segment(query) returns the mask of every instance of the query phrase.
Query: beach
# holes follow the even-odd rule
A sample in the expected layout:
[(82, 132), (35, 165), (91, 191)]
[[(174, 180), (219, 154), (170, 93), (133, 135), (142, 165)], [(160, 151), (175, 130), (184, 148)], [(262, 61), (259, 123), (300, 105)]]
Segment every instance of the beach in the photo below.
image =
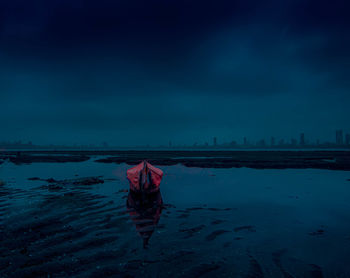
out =
[[(0, 277), (346, 277), (350, 276), (348, 261), (350, 254), (350, 192), (349, 153), (333, 151), (305, 152), (164, 152), (101, 152), (60, 152), (3, 152), (0, 156), (0, 228)], [(145, 158), (164, 171), (159, 197), (154, 200), (152, 211), (144, 216), (141, 208), (133, 205), (134, 197), (130, 195), (126, 172), (128, 168)], [(146, 223), (148, 243), (144, 245), (145, 233), (140, 231), (135, 215)]]

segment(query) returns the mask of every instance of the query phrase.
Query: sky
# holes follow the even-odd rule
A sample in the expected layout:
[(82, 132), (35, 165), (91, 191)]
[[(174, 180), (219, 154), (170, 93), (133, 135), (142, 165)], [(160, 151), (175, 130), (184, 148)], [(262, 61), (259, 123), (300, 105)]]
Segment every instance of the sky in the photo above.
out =
[(350, 133), (350, 51), (350, 32), (349, 1), (279, 0), (151, 0), (147, 1), (135, 0), (50, 0), (0, 0), (0, 141), (9, 140), (31, 141), (38, 144), (99, 144), (106, 142), (112, 145), (127, 146), (168, 144), (169, 140), (174, 144), (210, 143), (215, 135), (220, 143), (234, 140), (240, 143), (245, 136), (252, 141), (272, 137), (289, 139), (303, 132), (308, 140), (334, 141), (336, 128)]

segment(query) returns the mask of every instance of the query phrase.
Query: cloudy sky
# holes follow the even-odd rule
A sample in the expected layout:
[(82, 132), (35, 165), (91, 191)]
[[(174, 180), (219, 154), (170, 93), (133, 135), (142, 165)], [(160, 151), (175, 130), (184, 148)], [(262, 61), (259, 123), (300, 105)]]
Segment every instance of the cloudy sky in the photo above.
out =
[(151, 0), (147, 1), (135, 0), (40, 0), (36, 1), (2, 0), (0, 4), (0, 140), (29, 140), (41, 144), (51, 143), (58, 144), (90, 143), (99, 144), (104, 141), (114, 145), (166, 144), (171, 139), (173, 143), (184, 144), (211, 142), (215, 135), (220, 142), (234, 140), (241, 142), (245, 135), (252, 140), (274, 137), (289, 139), (303, 131), (309, 139), (334, 140), (335, 129), (342, 128), (350, 133), (350, 32), (349, 1), (273, 0)]

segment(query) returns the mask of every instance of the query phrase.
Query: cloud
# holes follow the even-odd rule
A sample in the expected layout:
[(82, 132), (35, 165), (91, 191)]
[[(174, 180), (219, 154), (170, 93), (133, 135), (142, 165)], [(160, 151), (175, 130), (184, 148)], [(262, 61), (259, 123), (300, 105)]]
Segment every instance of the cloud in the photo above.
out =
[[(242, 134), (256, 138), (277, 133), (287, 136), (298, 133), (301, 128), (326, 136), (324, 130), (346, 125), (345, 120), (350, 115), (343, 103), (349, 103), (349, 39), (347, 35), (350, 20), (347, 16), (345, 1), (335, 0), (331, 6), (325, 1), (298, 0), (278, 1), (228, 0), (210, 1), (188, 0), (114, 1), (67, 1), (35, 1), (6, 0), (0, 2), (0, 95), (3, 108), (0, 112), (4, 137), (12, 138), (19, 137), (48, 142), (55, 139), (67, 142), (97, 140), (108, 137), (121, 144), (167, 141), (169, 137), (179, 141), (206, 141), (215, 134), (229, 140)], [(317, 124), (321, 119), (324, 125)]]

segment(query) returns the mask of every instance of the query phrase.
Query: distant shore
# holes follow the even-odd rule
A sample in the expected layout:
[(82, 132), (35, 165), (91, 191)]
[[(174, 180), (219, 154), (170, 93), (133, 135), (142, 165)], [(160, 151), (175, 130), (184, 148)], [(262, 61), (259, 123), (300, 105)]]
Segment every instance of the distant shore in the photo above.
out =
[(219, 150), (187, 150), (183, 151), (177, 150), (151, 150), (147, 151), (139, 150), (69, 150), (44, 151), (42, 150), (18, 151), (8, 150), (0, 152), (0, 162), (8, 161), (15, 164), (27, 164), (39, 162), (46, 163), (83, 162), (92, 158), (98, 163), (114, 163), (118, 164), (123, 163), (134, 165), (143, 160), (148, 160), (150, 163), (161, 166), (181, 164), (188, 167), (215, 168), (237, 168), (244, 167), (258, 169), (304, 169), (309, 168), (318, 169), (341, 170), (350, 171), (350, 150), (317, 150), (313, 151), (307, 150), (301, 150), (297, 151), (293, 150), (274, 151), (266, 150), (253, 150), (249, 151), (241, 150), (237, 151)]

